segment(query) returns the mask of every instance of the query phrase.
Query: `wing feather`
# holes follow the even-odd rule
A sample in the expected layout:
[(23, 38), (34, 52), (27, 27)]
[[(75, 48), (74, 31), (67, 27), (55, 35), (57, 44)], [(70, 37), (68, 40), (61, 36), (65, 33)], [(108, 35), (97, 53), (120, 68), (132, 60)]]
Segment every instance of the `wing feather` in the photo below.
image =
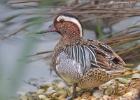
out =
[(65, 50), (70, 58), (74, 60), (78, 63), (80, 63), (81, 67), (81, 68), (84, 74), (88, 69), (92, 68), (91, 67), (91, 64), (96, 67), (98, 66), (99, 68), (98, 64), (97, 66), (96, 54), (93, 48), (91, 47), (86, 46), (88, 45), (72, 45), (68, 46)]

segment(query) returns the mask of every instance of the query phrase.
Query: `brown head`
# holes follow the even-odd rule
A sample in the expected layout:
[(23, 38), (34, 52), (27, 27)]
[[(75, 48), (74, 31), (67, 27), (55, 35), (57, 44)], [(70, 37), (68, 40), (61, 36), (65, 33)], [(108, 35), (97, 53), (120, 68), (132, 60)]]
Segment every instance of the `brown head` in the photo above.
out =
[(80, 22), (75, 16), (68, 14), (59, 14), (55, 19), (53, 25), (50, 27), (52, 31), (58, 32), (62, 37), (62, 39), (68, 41), (78, 39), (82, 37), (83, 35), (82, 27)]

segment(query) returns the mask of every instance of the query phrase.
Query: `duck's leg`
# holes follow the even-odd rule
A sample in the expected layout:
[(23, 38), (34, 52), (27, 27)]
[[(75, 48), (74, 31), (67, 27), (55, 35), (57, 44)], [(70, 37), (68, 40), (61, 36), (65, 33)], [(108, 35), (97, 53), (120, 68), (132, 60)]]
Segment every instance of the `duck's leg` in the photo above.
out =
[(74, 100), (72, 99), (76, 98), (77, 94), (76, 95), (76, 90), (77, 84), (75, 82), (72, 87), (73, 88), (72, 93), (73, 94), (65, 99), (68, 100)]
[(76, 98), (76, 91), (77, 83), (74, 83), (73, 85), (72, 98)]

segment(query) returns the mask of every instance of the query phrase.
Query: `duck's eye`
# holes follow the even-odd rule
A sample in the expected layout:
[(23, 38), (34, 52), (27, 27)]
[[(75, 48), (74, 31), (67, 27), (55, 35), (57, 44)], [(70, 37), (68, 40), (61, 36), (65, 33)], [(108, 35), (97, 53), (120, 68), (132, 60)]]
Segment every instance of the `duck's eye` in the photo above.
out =
[(59, 22), (62, 23), (64, 22), (64, 19), (60, 19)]

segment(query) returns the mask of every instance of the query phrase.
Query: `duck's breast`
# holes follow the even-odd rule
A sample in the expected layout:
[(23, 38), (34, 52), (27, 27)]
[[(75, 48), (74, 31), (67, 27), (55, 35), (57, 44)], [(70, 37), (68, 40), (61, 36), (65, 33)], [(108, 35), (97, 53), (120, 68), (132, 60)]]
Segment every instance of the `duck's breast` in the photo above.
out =
[(73, 83), (77, 83), (80, 78), (81, 78), (82, 74), (81, 66), (80, 63), (79, 63), (74, 60), (69, 58), (67, 54), (65, 52), (61, 52), (58, 56), (56, 60), (56, 70), (58, 74), (59, 74), (61, 78), (65, 80), (69, 85), (72, 85)]

